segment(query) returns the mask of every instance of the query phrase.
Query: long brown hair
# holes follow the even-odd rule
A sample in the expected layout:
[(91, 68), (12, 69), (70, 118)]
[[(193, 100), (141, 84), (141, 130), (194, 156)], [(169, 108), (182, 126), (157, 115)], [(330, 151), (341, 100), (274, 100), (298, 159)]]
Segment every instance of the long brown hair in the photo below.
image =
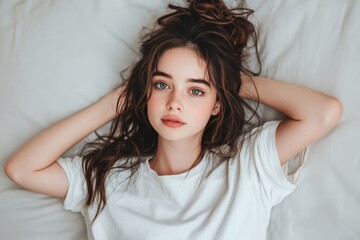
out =
[[(219, 161), (225, 161), (237, 154), (239, 150), (239, 137), (246, 126), (250, 124), (250, 119), (255, 117), (259, 121), (259, 117), (254, 109), (247, 102), (240, 98), (239, 93), (241, 86), (240, 72), (249, 75), (255, 75), (252, 71), (245, 67), (243, 63), (247, 60), (249, 48), (254, 47), (257, 59), (259, 59), (256, 45), (257, 41), (257, 35), (254, 25), (247, 19), (254, 11), (244, 8), (229, 9), (223, 1), (211, 0), (194, 0), (189, 2), (187, 7), (168, 5), (174, 11), (159, 18), (157, 27), (143, 37), (140, 49), (140, 58), (134, 66), (122, 74), (124, 90), (119, 97), (117, 105), (117, 116), (112, 122), (109, 134), (105, 137), (100, 137), (94, 142), (86, 144), (79, 155), (83, 155), (83, 167), (88, 193), (86, 201), (87, 207), (95, 203), (98, 207), (94, 221), (106, 204), (106, 180), (112, 170), (116, 172), (129, 170), (129, 180), (138, 170), (141, 160), (145, 157), (154, 155), (157, 148), (157, 132), (152, 128), (147, 115), (147, 103), (151, 89), (151, 79), (161, 55), (168, 49), (179, 47), (189, 47), (201, 58), (207, 63), (207, 72), (217, 92), (217, 99), (220, 104), (220, 113), (210, 118), (202, 137), (202, 151), (197, 160), (199, 162), (205, 152), (213, 152)], [(251, 117), (245, 117), (249, 111)]]

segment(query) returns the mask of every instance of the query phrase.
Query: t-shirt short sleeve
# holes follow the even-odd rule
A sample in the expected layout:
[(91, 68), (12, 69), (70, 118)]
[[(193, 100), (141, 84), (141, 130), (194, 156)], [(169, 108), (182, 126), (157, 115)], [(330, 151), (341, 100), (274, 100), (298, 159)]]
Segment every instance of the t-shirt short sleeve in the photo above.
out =
[(76, 156), (72, 158), (59, 158), (57, 161), (63, 169), (67, 176), (68, 182), (68, 190), (66, 196), (64, 200), (64, 208), (71, 211), (76, 212), (80, 212), (84, 207), (85, 200), (86, 196), (86, 191), (85, 178), (82, 169), (82, 157)]
[(277, 151), (275, 139), (276, 130), (280, 122), (281, 121), (270, 121), (257, 128), (253, 129), (247, 136), (244, 142), (244, 146), (245, 150), (242, 155), (242, 159), (248, 159), (246, 163), (248, 166), (254, 173), (253, 179), (260, 185), (261, 192), (263, 193), (263, 198), (266, 198), (270, 203), (273, 206), (279, 203), (288, 195), (293, 192), (298, 182), (300, 175), (300, 171), (304, 162), (306, 149), (305, 149), (285, 164), (281, 165)]

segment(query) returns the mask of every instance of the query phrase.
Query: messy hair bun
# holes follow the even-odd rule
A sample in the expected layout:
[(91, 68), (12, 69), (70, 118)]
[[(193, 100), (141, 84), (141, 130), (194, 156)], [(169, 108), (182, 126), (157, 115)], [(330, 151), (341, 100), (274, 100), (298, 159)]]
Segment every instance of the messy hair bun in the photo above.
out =
[[(231, 46), (234, 54), (242, 64), (249, 56), (247, 49), (253, 47), (257, 50), (256, 41), (257, 43), (257, 33), (253, 24), (247, 19), (253, 12), (253, 10), (239, 7), (229, 9), (222, 0), (187, 0), (189, 3), (188, 7), (175, 6), (172, 3), (167, 6), (176, 11), (163, 16), (158, 19), (158, 24), (163, 27), (169, 26), (176, 24), (183, 23), (184, 18), (191, 18), (191, 21), (208, 28), (211, 24), (211, 29), (220, 37)], [(245, 73), (252, 72), (242, 66), (242, 69)], [(259, 58), (258, 61), (260, 65)]]

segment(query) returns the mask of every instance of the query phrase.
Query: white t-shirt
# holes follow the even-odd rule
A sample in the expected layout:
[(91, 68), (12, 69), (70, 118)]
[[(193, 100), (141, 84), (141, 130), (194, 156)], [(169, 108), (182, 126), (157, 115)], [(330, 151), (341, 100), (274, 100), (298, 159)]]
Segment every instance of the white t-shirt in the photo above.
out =
[[(275, 131), (279, 121), (272, 121), (264, 124), (257, 133), (252, 135), (245, 140), (239, 154), (234, 158), (217, 165), (215, 169), (210, 171), (209, 163), (210, 154), (205, 155), (201, 162), (189, 172), (175, 175), (158, 176), (156, 172), (149, 167), (148, 158), (142, 161), (138, 170), (128, 186), (128, 181), (121, 183), (130, 173), (126, 172), (118, 174), (116, 178), (109, 178), (107, 188), (107, 205), (92, 225), (91, 221), (96, 213), (96, 208), (84, 208), (84, 202), (86, 195), (86, 187), (81, 167), (81, 157), (67, 158), (57, 160), (67, 174), (69, 185), (69, 189), (64, 202), (65, 209), (82, 213), (86, 222), (89, 239), (128, 239), (132, 240), (159, 239), (195, 239), (211, 240), (224, 239), (240, 239), (265, 240), (272, 207), (277, 204), (293, 191), (298, 180), (300, 165), (293, 174), (288, 173), (287, 164), (281, 167), (275, 145)], [(303, 153), (297, 157), (301, 165), (304, 157)]]

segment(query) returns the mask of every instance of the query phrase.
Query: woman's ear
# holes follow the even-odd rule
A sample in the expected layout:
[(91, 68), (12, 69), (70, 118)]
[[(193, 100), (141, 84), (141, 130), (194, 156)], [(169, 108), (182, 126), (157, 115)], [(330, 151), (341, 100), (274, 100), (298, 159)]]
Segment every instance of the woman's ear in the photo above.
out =
[(213, 109), (211, 114), (213, 115), (217, 115), (220, 111), (220, 105), (219, 101), (216, 101), (216, 102)]

